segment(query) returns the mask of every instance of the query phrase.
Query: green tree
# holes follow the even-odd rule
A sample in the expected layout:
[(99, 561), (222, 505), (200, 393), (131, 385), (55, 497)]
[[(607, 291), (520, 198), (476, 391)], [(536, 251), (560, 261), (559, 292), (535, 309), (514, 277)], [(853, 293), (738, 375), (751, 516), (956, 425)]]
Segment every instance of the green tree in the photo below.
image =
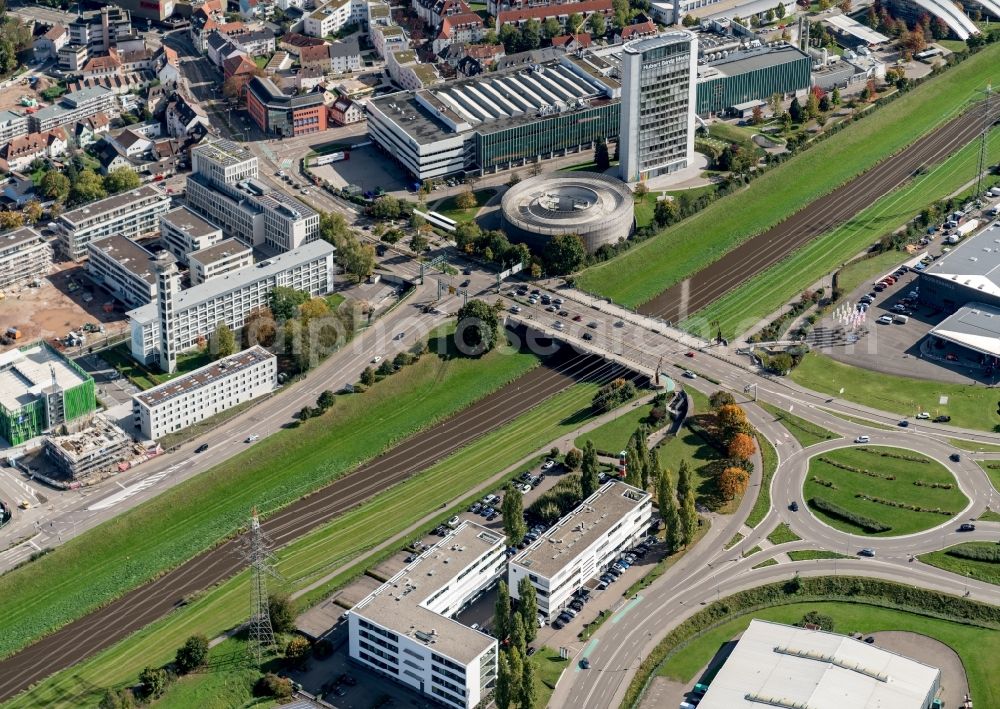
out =
[(455, 340), (460, 349), (467, 354), (477, 356), (493, 349), (498, 343), (500, 339), (500, 322), (497, 312), (489, 303), (476, 299), (469, 301), (458, 310), (457, 314), (458, 326), (455, 336)]
[(673, 199), (667, 198), (657, 200), (654, 209), (654, 221), (661, 227), (669, 225), (677, 221), (679, 214), (679, 210), (676, 202)]
[(308, 406), (304, 406), (295, 414), (296, 418), (300, 421), (305, 421), (313, 417), (313, 410)]
[(520, 30), (519, 46), (521, 51), (527, 51), (537, 49), (541, 46), (542, 32), (542, 27), (540, 22), (535, 19), (530, 19)]
[(512, 694), (512, 705), (520, 706), (521, 692), (521, 684), (523, 676), (523, 667), (526, 660), (523, 654), (518, 648), (510, 647), (506, 653), (509, 662), (510, 670)]
[(605, 18), (601, 12), (593, 12), (588, 19), (588, 24), (592, 34), (596, 38), (600, 38), (604, 36), (607, 30)]
[(285, 286), (275, 286), (269, 295), (269, 307), (274, 317), (278, 320), (290, 320), (296, 317), (299, 307), (310, 299), (310, 295), (306, 292)]
[(603, 139), (600, 139), (595, 146), (594, 160), (597, 170), (602, 172), (610, 167), (610, 157), (607, 144)]
[(187, 639), (182, 647), (177, 650), (175, 658), (175, 664), (180, 674), (187, 674), (201, 667), (205, 662), (207, 658), (209, 650), (209, 643), (206, 636), (199, 634), (191, 636)]
[(800, 627), (815, 626), (825, 631), (830, 632), (834, 631), (834, 619), (830, 616), (813, 610), (806, 613), (796, 625)]
[(545, 248), (544, 255), (547, 270), (553, 274), (562, 275), (572, 273), (579, 269), (583, 264), (586, 257), (586, 251), (582, 241), (577, 234), (558, 234), (549, 239)]
[(678, 471), (677, 494), (679, 500), (683, 500), (692, 487), (692, 483), (690, 466), (687, 460), (682, 460), (679, 465)]
[(71, 186), (69, 178), (57, 170), (49, 170), (42, 178), (40, 184), (41, 193), (47, 198), (62, 202), (66, 201), (71, 191)]
[(518, 583), (518, 592), (519, 600), (518, 611), (523, 620), (526, 641), (530, 643), (537, 637), (538, 625), (538, 609), (536, 589), (527, 576), (522, 576)]
[(709, 400), (709, 404), (712, 410), (717, 412), (722, 406), (736, 404), (734, 396), (730, 392), (723, 390), (717, 390), (710, 395)]
[(599, 485), (599, 467), (596, 448), (589, 438), (585, 443), (582, 454), (581, 467), (581, 486), (583, 499), (590, 497), (597, 489)]
[(658, 449), (655, 448), (648, 453), (648, 464), (644, 472), (642, 489), (648, 490), (650, 483), (656, 483), (660, 476), (662, 470), (658, 452)]
[(839, 106), (841, 103), (841, 96), (838, 88), (834, 88), (831, 95), (831, 101), (835, 106)]
[(211, 342), (211, 351), (213, 355), (213, 359), (220, 359), (232, 355), (236, 350), (236, 339), (234, 333), (225, 322), (220, 321), (217, 325), (212, 335)]
[(573, 12), (568, 17), (566, 23), (566, 28), (568, 33), (574, 35), (579, 33), (585, 21), (585, 20), (582, 14), (577, 12)]
[(634, 435), (630, 439), (625, 449), (626, 455), (626, 470), (625, 483), (638, 488), (641, 482), (641, 465)]
[(808, 118), (816, 118), (819, 114), (820, 110), (819, 105), (819, 100), (814, 92), (810, 92), (808, 96), (805, 108), (805, 113)]
[(374, 272), (377, 262), (374, 246), (368, 243), (362, 243), (353, 233), (348, 232), (334, 243), (337, 249), (337, 260), (346, 273), (352, 276), (359, 283)]
[(580, 467), (582, 454), (577, 448), (572, 448), (564, 455), (564, 463), (567, 469), (573, 471)]
[(601, 387), (595, 395), (592, 401), (592, 408), (598, 412), (608, 412), (629, 401), (635, 396), (636, 392), (634, 383), (623, 378), (618, 378)]
[(524, 620), (519, 613), (512, 613), (510, 620), (510, 625), (509, 648), (515, 648), (523, 654), (526, 653), (527, 643)]
[(325, 411), (334, 405), (336, 398), (334, 393), (329, 390), (324, 390), (319, 396), (317, 400), (317, 407)]
[(794, 97), (790, 105), (788, 113), (794, 123), (801, 123), (803, 119), (803, 109), (797, 97)]
[(515, 700), (514, 693), (515, 689), (513, 679), (511, 675), (510, 662), (506, 652), (501, 652), (498, 658), (498, 672), (496, 685), (494, 691), (494, 701), (498, 709), (509, 709)]
[(779, 3), (774, 10), (776, 18), (780, 19), (784, 18), (786, 14), (786, 9), (784, 3)]
[(136, 700), (130, 688), (122, 689), (107, 689), (104, 694), (98, 706), (98, 709), (134, 709), (136, 706)]
[(274, 593), (269, 595), (268, 600), (268, 610), (271, 622), (272, 628), (275, 633), (284, 633), (291, 632), (295, 627), (295, 621), (296, 615), (294, 607), (289, 597), (283, 593)]
[(384, 195), (375, 200), (370, 207), (370, 213), (372, 217), (378, 220), (383, 221), (396, 219), (400, 217), (402, 213), (402, 208), (398, 199), (389, 195)]
[(27, 202), (23, 208), (23, 213), (26, 220), (29, 224), (37, 224), (45, 214), (40, 202), (36, 199), (32, 199)]
[(695, 492), (693, 488), (689, 488), (683, 498), (679, 509), (680, 535), (681, 541), (683, 546), (687, 546), (693, 541), (698, 525), (698, 520), (695, 502)]
[(523, 664), (523, 668), (519, 696), (519, 702), (521, 709), (532, 709), (537, 701), (537, 689), (535, 683), (535, 675), (534, 664), (527, 658)]
[(103, 184), (104, 188), (108, 194), (114, 194), (118, 193), (139, 187), (141, 183), (139, 176), (132, 170), (126, 167), (121, 167), (110, 171), (103, 179)]
[(75, 181), (71, 182), (70, 199), (74, 204), (78, 204), (101, 199), (107, 196), (102, 179), (93, 170), (89, 169), (80, 170)]
[(544, 26), (544, 33), (546, 38), (551, 39), (561, 34), (562, 28), (558, 20), (553, 17), (545, 19)]
[(515, 545), (523, 539), (527, 532), (526, 523), (524, 519), (523, 498), (521, 491), (509, 483), (505, 489), (501, 507), (503, 527), (509, 545)]
[(508, 586), (505, 580), (500, 580), (498, 587), (498, 592), (495, 604), (493, 623), (494, 623), (494, 632), (501, 643), (505, 642), (509, 636), (511, 631), (511, 600)]
[(676, 493), (672, 485), (669, 472), (661, 469), (658, 480), (657, 489), (657, 499), (661, 518), (664, 524), (665, 532), (665, 543), (669, 554), (676, 552), (680, 547), (680, 524)]
[(377, 379), (375, 370), (370, 365), (363, 370), (360, 376), (360, 382), (366, 386), (371, 386), (376, 383)]
[(139, 673), (139, 681), (143, 688), (144, 696), (148, 698), (157, 698), (161, 696), (166, 689), (169, 679), (167, 673), (164, 669), (147, 666)]

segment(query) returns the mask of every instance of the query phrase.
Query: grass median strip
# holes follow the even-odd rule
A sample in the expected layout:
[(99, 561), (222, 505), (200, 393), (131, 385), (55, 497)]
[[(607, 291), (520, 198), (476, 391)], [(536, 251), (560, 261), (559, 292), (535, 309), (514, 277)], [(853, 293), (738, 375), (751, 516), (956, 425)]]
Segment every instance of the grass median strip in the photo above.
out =
[(797, 541), (801, 539), (798, 535), (796, 535), (786, 523), (781, 523), (766, 537), (771, 544), (776, 545)]
[(790, 551), (786, 553), (791, 561), (821, 560), (828, 559), (847, 559), (852, 557), (840, 553), (823, 550), (799, 550), (797, 551)]
[(924, 530), (940, 525), (962, 510), (968, 502), (951, 473), (940, 463), (914, 451), (889, 447), (872, 446), (840, 449), (811, 458), (803, 493), (813, 511), (826, 523), (843, 531), (879, 536), (903, 535)]
[(951, 416), (950, 426), (979, 430), (992, 431), (1000, 424), (996, 403), (996, 391), (988, 388), (909, 378), (872, 371), (845, 364), (816, 353), (809, 353), (791, 373), (790, 378), (800, 386), (880, 410), (891, 411), (902, 416), (911, 416), (920, 411), (926, 411), (934, 416), (947, 414)]
[(538, 360), (530, 354), (487, 355), (487, 362), (454, 358), (443, 360), (429, 354), (361, 395), (339, 397), (329, 413), (298, 428), (277, 432), (219, 465), (72, 540), (41, 559), (0, 577), (0, 613), (5, 619), (6, 632), (0, 636), (0, 657), (11, 653), (48, 632), (121, 595), (217, 543), (242, 525), (249, 509), (256, 505), (264, 515), (318, 488), (392, 446), (396, 442), (460, 410), (534, 367)]
[(923, 562), (948, 571), (981, 581), (993, 584), (1000, 584), (1000, 546), (994, 543), (986, 542), (966, 542), (942, 550), (920, 555), (919, 559)]
[(771, 508), (770, 486), (778, 465), (778, 455), (773, 445), (763, 435), (758, 435), (757, 440), (761, 455), (763, 468), (761, 484), (753, 507), (747, 518), (746, 523), (748, 527), (756, 527), (767, 515)]
[[(277, 570), (286, 581), (285, 590), (292, 592), (312, 584), (339, 567), (350, 565), (359, 555), (399, 533), (440, 507), (440, 502), (454, 498), (455, 490), (469, 490), (584, 422), (590, 415), (589, 405), (597, 386), (589, 383), (576, 384), (416, 476), (392, 488), (277, 551)], [(211, 637), (241, 622), (245, 615), (249, 592), (246, 572), (193, 599), (187, 606), (90, 659), (47, 680), (11, 701), (8, 707), (70, 707), (95, 702), (101, 688), (131, 682), (144, 666), (165, 663), (190, 634), (201, 632)], [(298, 604), (302, 609), (317, 602), (361, 572), (373, 562), (359, 563), (300, 598)], [(454, 513), (450, 510), (439, 510), (442, 518)]]
[(778, 421), (784, 425), (792, 435), (800, 444), (804, 448), (823, 441), (836, 439), (840, 436), (820, 426), (765, 402), (761, 401), (757, 404), (773, 416)]
[[(996, 68), (1000, 62), (1000, 45), (993, 45), (865, 118), (754, 180), (746, 189), (719, 200), (695, 216), (665, 230), (614, 259), (584, 271), (577, 281), (582, 288), (633, 307), (648, 301), (671, 286), (720, 258), (741, 242), (769, 228), (937, 127), (943, 119), (940, 107), (956, 108), (965, 104), (992, 79), (996, 83)], [(689, 239), (690, 233), (698, 233), (699, 239)]]

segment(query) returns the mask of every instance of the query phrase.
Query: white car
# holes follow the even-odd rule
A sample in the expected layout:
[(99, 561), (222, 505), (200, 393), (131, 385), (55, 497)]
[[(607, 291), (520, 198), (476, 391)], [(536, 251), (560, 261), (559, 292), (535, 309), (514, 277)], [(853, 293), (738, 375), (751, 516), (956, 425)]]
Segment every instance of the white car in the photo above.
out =
[(557, 321), (554, 323), (554, 327), (559, 330), (562, 330), (564, 326), (562, 322), (561, 321)]
[(531, 492), (532, 488), (530, 484), (525, 483), (525, 484), (520, 485), (520, 491), (524, 494)]
[(860, 435), (853, 441), (856, 443), (869, 443), (871, 438), (867, 435)]
[(246, 438), (245, 441), (247, 443), (251, 443), (258, 440), (260, 436), (256, 434), (252, 434)]
[(690, 379), (697, 379), (697, 375), (693, 372), (690, 370), (686, 370), (683, 372), (683, 376)]
[(548, 470), (555, 466), (555, 461), (551, 459), (548, 459), (542, 464), (541, 469), (544, 470)]
[(927, 412), (919, 412), (915, 417), (916, 419), (921, 420), (926, 420), (931, 418), (930, 414)]
[(371, 361), (374, 365), (378, 363), (382, 360), (382, 356), (380, 355), (376, 355)]
[(881, 324), (892, 324), (893, 320), (892, 316), (884, 315), (878, 318), (877, 322)]

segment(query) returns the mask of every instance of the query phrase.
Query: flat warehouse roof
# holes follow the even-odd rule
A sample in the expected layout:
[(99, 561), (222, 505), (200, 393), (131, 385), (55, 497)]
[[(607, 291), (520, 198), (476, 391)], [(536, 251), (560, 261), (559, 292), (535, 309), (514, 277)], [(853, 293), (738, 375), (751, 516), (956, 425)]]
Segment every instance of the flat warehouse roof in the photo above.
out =
[(925, 709), (938, 685), (940, 673), (938, 669), (883, 649), (846, 636), (753, 619), (699, 704), (699, 709), (758, 709), (765, 706), (788, 707), (805, 707), (815, 709)]
[(1000, 356), (1000, 309), (981, 303), (970, 303), (961, 307), (957, 311), (930, 330), (930, 335), (952, 342), (987, 355)]
[(471, 566), (503, 542), (503, 537), (495, 532), (472, 522), (465, 522), (411, 563), (353, 608), (351, 612), (376, 624), (417, 641), (450, 658), (467, 663), (473, 660), (492, 646), (494, 638), (425, 607), (426, 603), (439, 591), (447, 588), (462, 571)]
[(995, 297), (1000, 296), (1000, 223), (995, 222), (974, 236), (968, 237), (950, 252), (927, 267), (922, 273), (986, 293)]
[(247, 349), (200, 368), (188, 374), (160, 385), (134, 396), (139, 401), (149, 407), (154, 407), (176, 397), (208, 385), (218, 380), (270, 359), (275, 359), (276, 356), (257, 344)]
[(731, 52), (726, 58), (702, 65), (716, 70), (726, 76), (734, 76), (803, 60), (809, 56), (794, 46), (787, 45), (773, 48), (766, 47), (756, 50), (740, 52)]
[(882, 44), (890, 41), (888, 37), (860, 23), (846, 15), (835, 15), (825, 19), (829, 24), (858, 38), (869, 44)]
[(539, 539), (511, 559), (511, 563), (519, 565), (535, 574), (550, 578), (622, 520), (652, 498), (649, 494), (619, 481), (610, 481), (544, 533)]
[(22, 350), (14, 349), (0, 355), (0, 405), (10, 411), (14, 411), (35, 400), (41, 392), (51, 386), (54, 373), (57, 385), (68, 390), (89, 380), (83, 376), (60, 356), (41, 343), (37, 343)]

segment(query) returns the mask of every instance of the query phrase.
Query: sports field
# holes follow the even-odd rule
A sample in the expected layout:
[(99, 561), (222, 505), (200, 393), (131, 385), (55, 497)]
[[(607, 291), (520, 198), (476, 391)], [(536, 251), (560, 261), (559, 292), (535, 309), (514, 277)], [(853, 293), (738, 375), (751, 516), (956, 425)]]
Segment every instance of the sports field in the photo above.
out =
[(713, 262), (745, 240), (786, 219), (810, 203), (897, 152), (954, 115), (973, 98), (975, 92), (1000, 78), (1000, 45), (993, 45), (865, 118), (756, 179), (746, 189), (719, 200), (695, 216), (665, 230), (617, 258), (585, 270), (577, 280), (580, 287), (634, 308)]
[[(880, 446), (841, 448), (811, 458), (803, 493), (813, 514), (830, 526), (850, 533), (881, 537), (903, 535), (926, 530), (945, 523), (966, 506), (969, 501), (960, 490), (954, 477), (943, 465), (914, 451)], [(847, 513), (839, 513), (822, 507), (821, 500), (835, 505)]]

